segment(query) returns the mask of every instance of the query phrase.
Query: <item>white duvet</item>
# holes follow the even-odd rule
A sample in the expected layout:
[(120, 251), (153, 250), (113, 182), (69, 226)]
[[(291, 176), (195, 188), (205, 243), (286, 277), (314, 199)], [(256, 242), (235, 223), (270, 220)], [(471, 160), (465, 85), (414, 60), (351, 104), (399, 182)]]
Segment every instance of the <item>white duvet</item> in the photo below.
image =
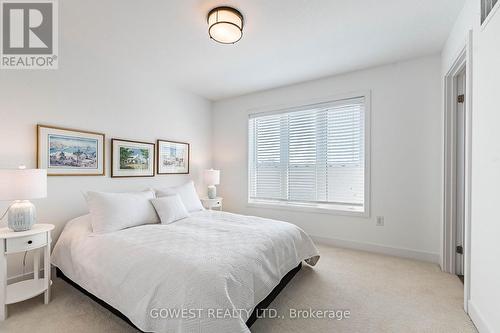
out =
[(319, 253), (308, 235), (296, 226), (285, 222), (215, 211), (194, 212), (190, 217), (168, 225), (144, 225), (106, 234), (92, 235), (89, 215), (83, 216), (68, 223), (54, 248), (52, 261), (65, 275), (85, 289), (126, 315), (137, 327), (146, 332), (202, 332), (227, 333), (250, 332), (245, 323), (255, 306), (264, 299), (286, 274), (304, 260), (313, 266), (319, 258)]

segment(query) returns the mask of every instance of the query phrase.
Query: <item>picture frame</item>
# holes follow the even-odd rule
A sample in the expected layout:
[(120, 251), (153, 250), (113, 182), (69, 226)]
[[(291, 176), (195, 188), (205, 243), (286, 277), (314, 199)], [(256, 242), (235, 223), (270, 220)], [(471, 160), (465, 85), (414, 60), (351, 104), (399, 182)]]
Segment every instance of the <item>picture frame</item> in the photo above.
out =
[(47, 176), (105, 176), (105, 134), (83, 130), (37, 124), (36, 131), (37, 129), (37, 168), (47, 169)]
[(113, 138), (111, 141), (111, 177), (114, 178), (139, 177), (154, 177), (155, 173), (155, 143), (146, 142)]
[(189, 168), (190, 156), (190, 143), (167, 140), (158, 139), (157, 142), (157, 174), (161, 175), (174, 174), (189, 174), (190, 170)]

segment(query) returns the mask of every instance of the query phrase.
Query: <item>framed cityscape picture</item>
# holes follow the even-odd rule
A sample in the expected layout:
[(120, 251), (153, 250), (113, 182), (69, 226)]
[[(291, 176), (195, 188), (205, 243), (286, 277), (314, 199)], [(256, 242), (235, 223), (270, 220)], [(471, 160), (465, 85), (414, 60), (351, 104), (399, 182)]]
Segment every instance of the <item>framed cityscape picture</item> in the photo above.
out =
[(112, 150), (111, 159), (112, 160), (111, 177), (154, 177), (155, 146), (154, 143), (143, 142), (117, 139), (111, 139)]
[(101, 176), (105, 174), (105, 134), (99, 133), (51, 126), (37, 125), (37, 168), (47, 169), (48, 176)]
[(190, 145), (187, 143), (163, 140), (157, 140), (157, 148), (158, 152), (157, 165), (157, 174), (189, 174), (189, 165)]

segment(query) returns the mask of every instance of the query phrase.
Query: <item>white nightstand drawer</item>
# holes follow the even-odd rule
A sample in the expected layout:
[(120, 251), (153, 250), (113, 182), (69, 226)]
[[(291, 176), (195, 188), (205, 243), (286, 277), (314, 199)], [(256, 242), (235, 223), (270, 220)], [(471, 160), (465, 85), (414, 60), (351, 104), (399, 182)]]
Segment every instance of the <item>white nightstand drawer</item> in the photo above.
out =
[(219, 208), (221, 211), (222, 209), (223, 198), (219, 197), (216, 198), (212, 199), (206, 198), (202, 198), (200, 199), (204, 207), (207, 209)]
[(38, 234), (16, 238), (12, 238), (6, 239), (6, 253), (22, 252), (43, 246), (47, 243), (47, 233), (42, 233)]

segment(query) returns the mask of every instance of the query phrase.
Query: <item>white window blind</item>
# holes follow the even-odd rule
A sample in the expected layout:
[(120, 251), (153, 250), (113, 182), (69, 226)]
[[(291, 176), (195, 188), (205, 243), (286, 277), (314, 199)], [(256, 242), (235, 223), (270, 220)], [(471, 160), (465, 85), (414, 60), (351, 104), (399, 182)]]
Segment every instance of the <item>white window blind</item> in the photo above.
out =
[(365, 196), (365, 96), (262, 115), (251, 115), (249, 121), (249, 201), (270, 203), (303, 205), (344, 210), (352, 210), (364, 212)]

